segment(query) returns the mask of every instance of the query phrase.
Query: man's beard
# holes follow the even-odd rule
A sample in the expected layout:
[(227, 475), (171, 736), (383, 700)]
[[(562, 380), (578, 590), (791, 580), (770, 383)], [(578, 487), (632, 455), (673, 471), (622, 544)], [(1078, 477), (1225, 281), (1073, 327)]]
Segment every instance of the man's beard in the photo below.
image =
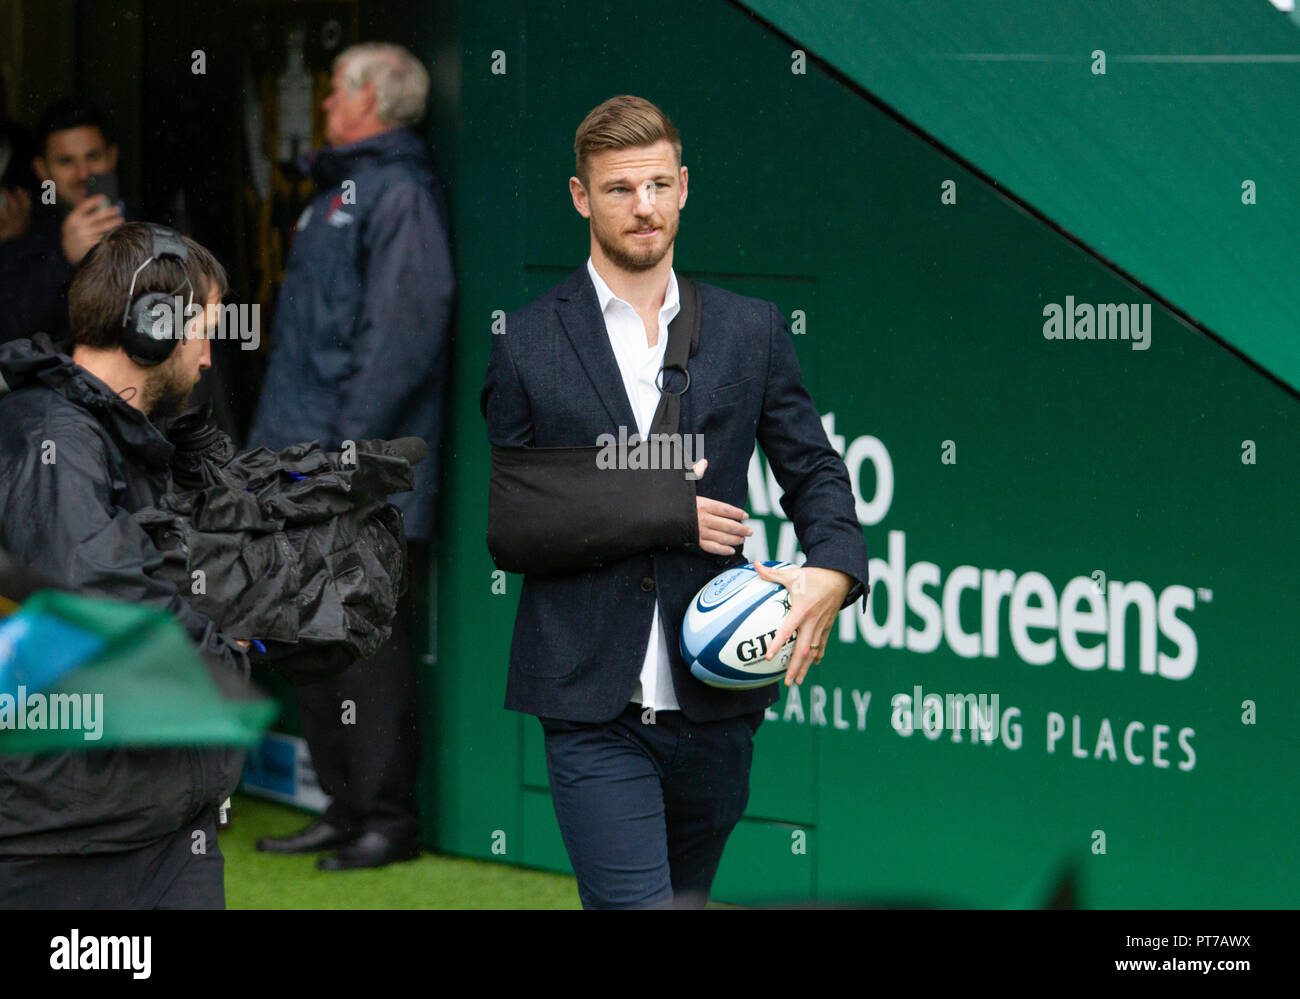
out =
[(179, 380), (174, 366), (168, 363), (147, 375), (142, 400), (142, 408), (153, 423), (174, 418), (184, 412), (193, 387)]
[(599, 228), (593, 226), (592, 230), (598, 243), (605, 254), (615, 265), (621, 269), (632, 272), (646, 271), (654, 268), (662, 261), (672, 247), (677, 233), (678, 220), (673, 218), (671, 230), (665, 225), (664, 232), (667, 237), (661, 250), (656, 250), (653, 246), (645, 248), (650, 251), (635, 255), (626, 251), (622, 246), (607, 238)]

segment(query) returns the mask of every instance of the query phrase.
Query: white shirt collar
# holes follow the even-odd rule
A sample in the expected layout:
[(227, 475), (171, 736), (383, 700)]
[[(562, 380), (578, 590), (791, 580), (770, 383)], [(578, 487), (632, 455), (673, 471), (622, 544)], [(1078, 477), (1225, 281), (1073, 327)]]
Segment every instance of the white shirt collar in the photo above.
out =
[[(596, 270), (590, 255), (587, 262), (587, 269), (595, 289), (602, 315), (607, 311), (612, 301), (620, 302), (630, 308), (630, 304), (621, 299), (617, 298)], [(666, 310), (675, 309), (679, 306), (679, 291), (674, 269), (670, 269), (670, 276), (664, 302), (660, 312), (661, 316)]]

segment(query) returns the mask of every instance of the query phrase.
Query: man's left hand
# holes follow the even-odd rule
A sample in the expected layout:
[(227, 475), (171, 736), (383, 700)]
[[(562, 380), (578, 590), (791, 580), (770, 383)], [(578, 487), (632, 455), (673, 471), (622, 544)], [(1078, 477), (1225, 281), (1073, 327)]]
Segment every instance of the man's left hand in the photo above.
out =
[(783, 584), (791, 594), (791, 608), (778, 629), (765, 657), (769, 662), (797, 629), (794, 651), (787, 670), (784, 684), (801, 683), (810, 665), (819, 664), (824, 654), (829, 634), (853, 582), (848, 575), (837, 570), (803, 566), (776, 570), (755, 561), (754, 568), (762, 579)]

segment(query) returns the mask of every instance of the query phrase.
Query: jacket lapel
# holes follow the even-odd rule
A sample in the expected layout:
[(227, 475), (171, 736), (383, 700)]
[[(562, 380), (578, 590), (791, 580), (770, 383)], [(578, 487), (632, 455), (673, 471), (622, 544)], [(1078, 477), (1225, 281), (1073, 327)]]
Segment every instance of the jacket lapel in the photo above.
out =
[(627, 427), (629, 436), (637, 432), (637, 425), (608, 335), (595, 291), (584, 264), (563, 284), (557, 295), (557, 310), (562, 324), (589, 378), (614, 425)]

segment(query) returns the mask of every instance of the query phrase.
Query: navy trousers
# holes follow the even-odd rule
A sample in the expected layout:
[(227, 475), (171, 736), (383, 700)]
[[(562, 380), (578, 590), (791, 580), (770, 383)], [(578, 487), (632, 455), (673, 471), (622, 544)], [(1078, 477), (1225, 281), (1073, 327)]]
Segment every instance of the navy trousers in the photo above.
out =
[(763, 719), (763, 711), (731, 719), (696, 724), (677, 711), (656, 712), (650, 724), (641, 705), (631, 704), (617, 719), (599, 724), (539, 718), (544, 732), (550, 784), (557, 819), (577, 881), (581, 901), (585, 909), (634, 908), (702, 908), (705, 904), (728, 837), (743, 813), (748, 800), (753, 737)]

